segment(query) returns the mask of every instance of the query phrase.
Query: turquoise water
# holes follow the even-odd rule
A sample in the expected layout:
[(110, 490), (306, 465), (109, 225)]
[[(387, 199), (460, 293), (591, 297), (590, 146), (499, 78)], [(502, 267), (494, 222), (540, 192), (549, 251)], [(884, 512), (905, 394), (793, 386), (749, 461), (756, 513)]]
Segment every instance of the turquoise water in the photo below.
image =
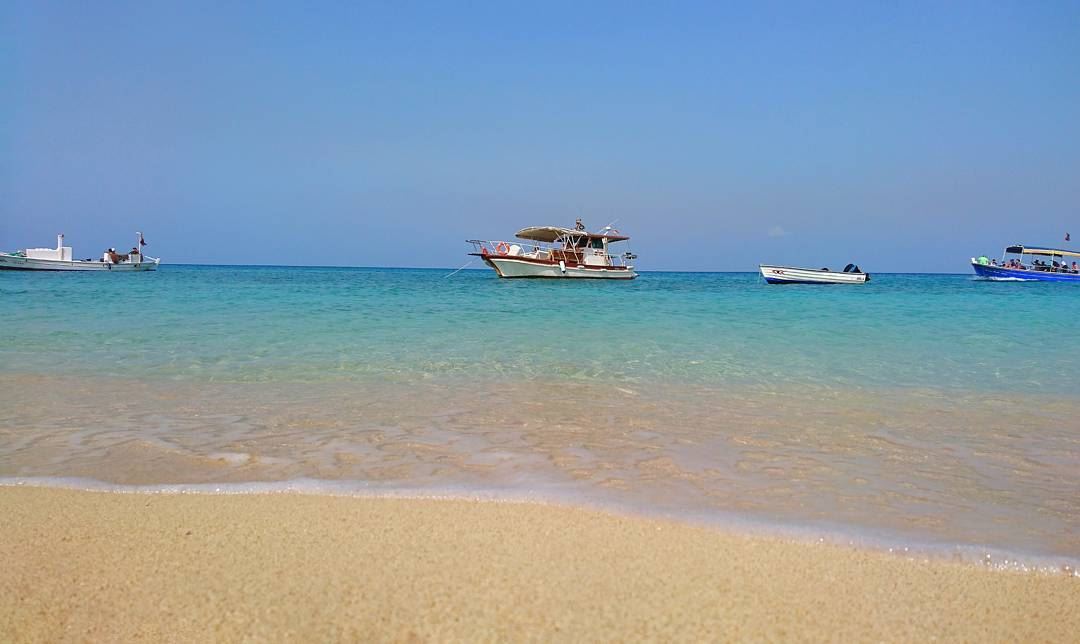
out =
[(756, 274), (646, 273), (631, 283), (499, 280), (489, 271), (164, 266), (156, 273), (129, 275), (0, 273), (0, 478), (4, 483), (46, 482), (145, 489), (307, 489), (337, 492), (476, 495), (579, 503), (727, 524), (996, 560), (1075, 565), (1080, 559), (1080, 346), (1072, 330), (1080, 316), (1080, 287), (1068, 284), (984, 282), (965, 275), (878, 275), (866, 286), (766, 286)]
[(1068, 394), (1080, 393), (1080, 343), (1071, 331), (1080, 317), (1080, 290), (1071, 285), (983, 282), (967, 276), (882, 275), (864, 288), (766, 287), (751, 274), (653, 273), (631, 283), (496, 280), (489, 271), (464, 271), (448, 278), (446, 271), (315, 268), (165, 266), (158, 274), (133, 276), (66, 275), (31, 273), (4, 274), (0, 286), (6, 316), (0, 335), (4, 368), (27, 372), (98, 374), (236, 382), (411, 379), (436, 376), (475, 379), (510, 377), (641, 383), (658, 382), (771, 387), (804, 384), (856, 387), (923, 387)]

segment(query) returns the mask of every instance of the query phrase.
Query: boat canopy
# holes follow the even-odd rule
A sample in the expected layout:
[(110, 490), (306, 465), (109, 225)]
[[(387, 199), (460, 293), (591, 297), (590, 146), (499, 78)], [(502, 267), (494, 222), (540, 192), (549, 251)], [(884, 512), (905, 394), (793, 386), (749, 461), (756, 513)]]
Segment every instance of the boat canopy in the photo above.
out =
[(593, 239), (606, 239), (610, 241), (619, 241), (628, 240), (629, 237), (611, 233), (618, 231), (596, 232), (590, 232), (561, 227), (544, 226), (540, 227), (528, 227), (516, 232), (516, 238), (542, 242), (554, 242), (565, 237)]
[(1027, 247), (1023, 245), (1008, 246), (1005, 250), (1006, 253), (1053, 256), (1059, 256), (1080, 257), (1080, 251), (1044, 248), (1042, 247)]

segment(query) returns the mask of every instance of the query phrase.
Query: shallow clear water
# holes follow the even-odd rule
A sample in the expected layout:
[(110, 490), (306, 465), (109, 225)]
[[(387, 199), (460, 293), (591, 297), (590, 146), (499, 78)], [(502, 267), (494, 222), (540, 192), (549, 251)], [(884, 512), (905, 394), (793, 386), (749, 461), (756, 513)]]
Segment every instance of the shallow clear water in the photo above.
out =
[(964, 276), (880, 275), (864, 287), (767, 286), (754, 274), (646, 274), (631, 283), (497, 280), (491, 272), (317, 268), (164, 266), (156, 275), (0, 274), (0, 478), (36, 480), (78, 478), (125, 485), (226, 484), (333, 481), (338, 490), (489, 494), (601, 504), (704, 520), (783, 526), (904, 544), (981, 548), (1072, 561), (1080, 557), (1080, 347), (1073, 331), (1080, 314), (1080, 287), (1066, 284), (984, 282)]

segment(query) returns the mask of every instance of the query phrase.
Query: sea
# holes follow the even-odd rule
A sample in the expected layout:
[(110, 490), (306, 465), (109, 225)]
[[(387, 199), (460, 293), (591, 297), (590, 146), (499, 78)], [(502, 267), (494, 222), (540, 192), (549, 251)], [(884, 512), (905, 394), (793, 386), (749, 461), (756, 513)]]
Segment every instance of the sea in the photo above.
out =
[(157, 272), (134, 274), (0, 272), (0, 485), (50, 485), (127, 492), (241, 493), (270, 492), (483, 499), (568, 504), (685, 521), (724, 529), (890, 550), (905, 556), (952, 559), (1002, 567), (1077, 573), (1080, 541), (1080, 285), (988, 281), (965, 275), (876, 274), (866, 286), (766, 286), (757, 274), (646, 272), (632, 282), (498, 279), (492, 271), (347, 268), (162, 265)]

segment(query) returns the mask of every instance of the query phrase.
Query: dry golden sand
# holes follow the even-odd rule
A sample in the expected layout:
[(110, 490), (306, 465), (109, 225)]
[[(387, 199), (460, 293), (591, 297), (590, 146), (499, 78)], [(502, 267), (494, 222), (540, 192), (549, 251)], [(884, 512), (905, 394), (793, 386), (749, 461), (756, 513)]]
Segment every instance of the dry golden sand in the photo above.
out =
[(280, 494), (239, 496), (114, 494), (11, 486), (0, 491), (0, 641), (528, 640), (741, 640), (924, 641), (930, 638), (972, 641), (1076, 641), (1080, 636), (1080, 580), (1064, 576), (991, 571), (968, 565), (917, 561), (844, 547), (733, 535), (669, 522), (617, 516), (588, 510), (540, 505), (459, 501), (343, 498)]

